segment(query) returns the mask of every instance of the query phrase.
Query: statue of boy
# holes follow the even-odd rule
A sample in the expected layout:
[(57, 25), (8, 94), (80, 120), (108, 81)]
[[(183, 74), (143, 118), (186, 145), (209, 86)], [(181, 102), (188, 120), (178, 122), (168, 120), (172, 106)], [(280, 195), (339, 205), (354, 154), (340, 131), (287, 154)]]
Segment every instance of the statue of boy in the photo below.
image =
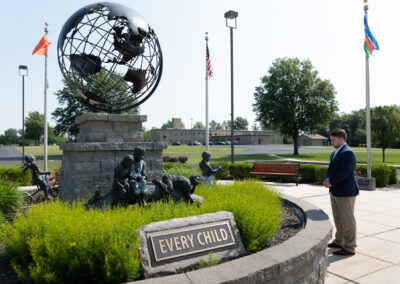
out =
[(40, 169), (35, 160), (35, 157), (31, 154), (27, 154), (24, 158), (25, 162), (23, 168), (23, 173), (24, 173), (29, 169), (31, 173), (32, 177), (31, 183), (38, 186), (40, 190), (44, 191), (45, 197), (47, 199), (51, 199), (53, 198), (48, 195), (48, 190), (49, 186), (45, 179), (44, 179), (39, 175), (50, 175), (51, 172), (41, 172)]
[(127, 206), (129, 202), (129, 198), (132, 193), (132, 182), (133, 178), (132, 173), (132, 166), (134, 162), (134, 159), (132, 155), (128, 155), (123, 158), (120, 164), (117, 165), (114, 170), (114, 178), (113, 185), (111, 193), (112, 193), (112, 201), (111, 206), (119, 205), (123, 205)]
[(182, 201), (193, 203), (196, 202), (199, 206), (202, 202), (202, 197), (194, 194), (196, 186), (200, 183), (200, 177), (197, 175), (191, 175), (190, 179), (183, 176), (171, 175), (164, 175), (161, 181), (155, 180), (152, 181), (160, 190), (163, 194), (167, 194), (171, 196), (175, 202)]
[(222, 167), (221, 166), (211, 167), (209, 163), (210, 158), (212, 154), (208, 151), (204, 151), (202, 154), (202, 160), (199, 164), (199, 166), (202, 172), (201, 181), (203, 183), (207, 185), (212, 186), (213, 182), (212, 176), (222, 169)]
[(146, 184), (147, 175), (146, 168), (146, 164), (144, 160), (145, 149), (142, 147), (135, 147), (134, 150), (134, 162), (132, 166), (132, 187), (134, 195), (138, 198), (139, 203), (142, 207), (146, 205), (145, 199), (147, 191)]

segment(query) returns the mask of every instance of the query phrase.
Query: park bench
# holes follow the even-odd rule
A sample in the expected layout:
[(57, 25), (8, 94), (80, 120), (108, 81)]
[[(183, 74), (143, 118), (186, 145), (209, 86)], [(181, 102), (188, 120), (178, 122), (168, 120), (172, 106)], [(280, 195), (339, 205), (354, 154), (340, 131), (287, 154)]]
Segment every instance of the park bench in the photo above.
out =
[(296, 186), (298, 186), (299, 180), (299, 174), (300, 164), (296, 163), (268, 163), (258, 162), (256, 163), (255, 163), (253, 168), (251, 172), (250, 173), (251, 176), (295, 176), (296, 178)]

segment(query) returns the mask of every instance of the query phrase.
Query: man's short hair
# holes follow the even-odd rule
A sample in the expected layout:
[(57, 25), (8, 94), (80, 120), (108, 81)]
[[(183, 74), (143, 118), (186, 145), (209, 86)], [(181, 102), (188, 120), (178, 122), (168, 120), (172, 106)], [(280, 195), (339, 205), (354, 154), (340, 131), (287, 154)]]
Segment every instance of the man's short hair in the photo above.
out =
[(340, 137), (344, 139), (346, 142), (347, 136), (346, 131), (343, 129), (336, 129), (330, 132), (330, 136), (332, 136), (340, 138)]

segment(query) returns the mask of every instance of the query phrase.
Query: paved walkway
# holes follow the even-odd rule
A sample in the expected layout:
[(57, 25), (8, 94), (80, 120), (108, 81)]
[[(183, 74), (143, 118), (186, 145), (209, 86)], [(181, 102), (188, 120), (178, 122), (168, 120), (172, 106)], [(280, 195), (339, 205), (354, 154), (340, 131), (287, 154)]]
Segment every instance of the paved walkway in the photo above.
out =
[[(375, 284), (382, 283), (400, 283), (400, 189), (389, 191), (378, 190), (374, 191), (361, 191), (356, 200), (355, 209), (355, 213), (357, 224), (357, 243), (356, 254), (350, 257), (336, 256), (332, 255), (332, 249), (328, 249), (328, 258), (329, 264), (327, 277), (325, 283), (329, 284), (336, 283), (371, 283)], [(322, 209), (328, 214), (334, 229), (328, 190), (319, 185), (300, 184), (298, 187), (294, 184), (268, 183), (285, 194), (304, 199)]]

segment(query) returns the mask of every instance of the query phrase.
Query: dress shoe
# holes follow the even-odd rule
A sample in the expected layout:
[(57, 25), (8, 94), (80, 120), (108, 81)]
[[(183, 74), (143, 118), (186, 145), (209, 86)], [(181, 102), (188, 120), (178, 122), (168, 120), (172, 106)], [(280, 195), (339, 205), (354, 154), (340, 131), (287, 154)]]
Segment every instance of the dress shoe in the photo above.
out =
[(342, 248), (342, 246), (335, 244), (337, 243), (332, 242), (328, 244), (328, 247), (331, 248)]
[(351, 252), (343, 248), (342, 249), (338, 251), (334, 251), (333, 254), (335, 255), (346, 256), (355, 255), (355, 252)]

